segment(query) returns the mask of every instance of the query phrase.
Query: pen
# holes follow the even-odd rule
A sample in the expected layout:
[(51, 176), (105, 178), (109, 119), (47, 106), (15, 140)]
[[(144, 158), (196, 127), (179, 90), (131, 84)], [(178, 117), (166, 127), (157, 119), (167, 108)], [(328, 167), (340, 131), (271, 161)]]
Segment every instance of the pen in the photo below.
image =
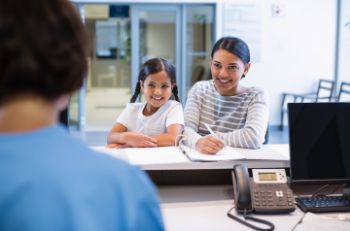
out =
[(217, 136), (209, 126), (208, 124), (204, 123), (205, 126), (210, 133), (211, 134), (217, 138), (219, 138)]
[(204, 123), (205, 126), (210, 133), (212, 135), (216, 138), (224, 143), (224, 141), (219, 138), (213, 131), (208, 124)]

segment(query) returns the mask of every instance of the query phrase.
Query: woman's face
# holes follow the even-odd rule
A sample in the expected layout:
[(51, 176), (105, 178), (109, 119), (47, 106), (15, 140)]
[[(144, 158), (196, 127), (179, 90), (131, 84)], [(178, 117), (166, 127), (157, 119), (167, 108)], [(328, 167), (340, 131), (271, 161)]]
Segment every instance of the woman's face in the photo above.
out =
[(227, 96), (237, 95), (239, 89), (238, 88), (239, 82), (243, 74), (246, 75), (250, 67), (250, 64), (244, 64), (242, 60), (235, 55), (223, 49), (220, 49), (215, 52), (211, 61), (211, 72), (214, 83), (215, 86), (220, 95)]

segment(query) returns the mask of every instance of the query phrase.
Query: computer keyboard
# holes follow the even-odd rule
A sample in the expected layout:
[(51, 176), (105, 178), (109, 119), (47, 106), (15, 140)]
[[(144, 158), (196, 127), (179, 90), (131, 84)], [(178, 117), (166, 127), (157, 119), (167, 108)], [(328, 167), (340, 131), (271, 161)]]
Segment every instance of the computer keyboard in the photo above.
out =
[(312, 212), (316, 213), (327, 212), (337, 212), (350, 211), (350, 196), (311, 196), (307, 197), (301, 196), (303, 197), (299, 197), (295, 198), (295, 202), (296, 201), (298, 206), (305, 212)]

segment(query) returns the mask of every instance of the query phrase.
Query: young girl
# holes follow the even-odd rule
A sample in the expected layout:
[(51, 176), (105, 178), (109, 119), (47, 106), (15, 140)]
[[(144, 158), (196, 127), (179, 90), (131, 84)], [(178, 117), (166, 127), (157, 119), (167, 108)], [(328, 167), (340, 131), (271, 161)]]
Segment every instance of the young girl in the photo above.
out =
[[(175, 139), (182, 132), (184, 125), (183, 113), (182, 106), (179, 102), (178, 91), (176, 84), (176, 79), (175, 68), (171, 63), (164, 59), (160, 58), (153, 58), (144, 63), (140, 71), (136, 87), (135, 92), (130, 101), (119, 117), (108, 135), (107, 141), (109, 147), (117, 147), (121, 146), (132, 147), (146, 147), (169, 146), (175, 145)], [(141, 91), (145, 99), (145, 103), (135, 103), (135, 102)], [(170, 100), (172, 94), (175, 100)]]

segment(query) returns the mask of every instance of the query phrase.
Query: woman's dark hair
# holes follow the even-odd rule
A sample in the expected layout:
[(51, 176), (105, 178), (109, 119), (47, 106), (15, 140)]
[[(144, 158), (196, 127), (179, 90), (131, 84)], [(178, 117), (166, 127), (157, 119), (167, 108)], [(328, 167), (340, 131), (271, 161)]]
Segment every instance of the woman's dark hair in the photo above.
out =
[(67, 0), (43, 0), (25, 1), (1, 0), (0, 15), (0, 104), (15, 96), (28, 93), (36, 95), (50, 101), (55, 99), (64, 94), (72, 93), (81, 87), (87, 71), (87, 57), (89, 49), (86, 30), (75, 7)]
[(250, 63), (250, 52), (247, 44), (242, 40), (238, 38), (234, 37), (226, 36), (228, 37), (223, 37), (216, 42), (212, 50), (211, 55), (212, 59), (214, 55), (217, 50), (222, 49), (223, 49), (235, 55), (242, 60), (243, 63), (246, 64)]
[(178, 95), (178, 89), (176, 83), (176, 73), (174, 65), (172, 64), (168, 61), (162, 58), (152, 58), (143, 64), (139, 73), (138, 80), (135, 87), (135, 91), (130, 101), (131, 103), (135, 102), (140, 93), (141, 88), (140, 84), (140, 80), (144, 82), (148, 75), (158, 73), (164, 70), (167, 74), (170, 79), (173, 86), (172, 92), (174, 97), (176, 101), (180, 102)]

